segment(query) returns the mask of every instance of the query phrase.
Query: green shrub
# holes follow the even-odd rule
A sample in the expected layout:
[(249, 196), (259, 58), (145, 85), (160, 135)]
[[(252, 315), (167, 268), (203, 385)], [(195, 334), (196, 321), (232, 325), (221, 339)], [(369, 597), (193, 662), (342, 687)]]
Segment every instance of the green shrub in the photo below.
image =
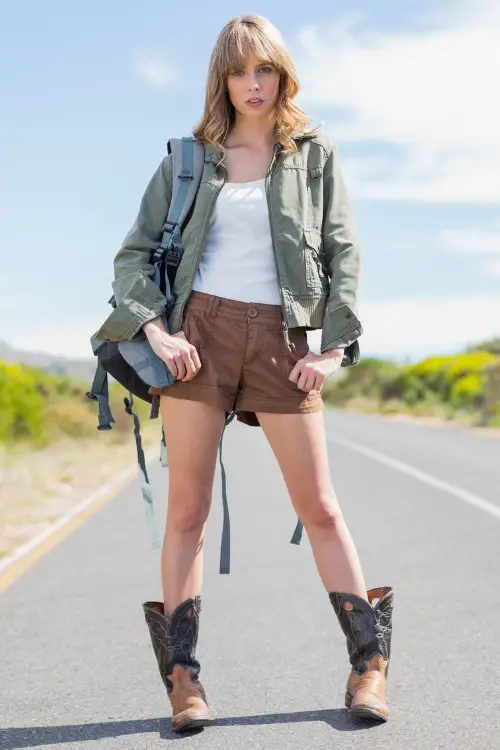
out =
[[(87, 384), (63, 375), (52, 375), (38, 369), (20, 364), (13, 365), (0, 361), (0, 442), (8, 445), (24, 441), (37, 447), (41, 447), (62, 437), (78, 438), (95, 434), (97, 430), (97, 403), (86, 398)], [(116, 422), (113, 426), (112, 440), (121, 440), (133, 431), (133, 420), (124, 410), (124, 397), (128, 395), (122, 387), (113, 381), (110, 386), (110, 403)], [(136, 400), (134, 406), (142, 421), (148, 419), (150, 406), (144, 402)]]
[(340, 405), (357, 396), (379, 399), (382, 390), (390, 388), (390, 384), (394, 381), (394, 374), (400, 371), (397, 365), (374, 358), (366, 358), (357, 365), (347, 371), (343, 371), (341, 376), (326, 383), (324, 387), (324, 399), (330, 403)]
[(36, 380), (32, 373), (25, 370), (22, 366), (9, 364), (0, 361), (0, 442), (7, 442), (22, 440), (30, 440), (36, 443), (43, 443), (45, 439), (44, 418), (44, 399), (38, 389)]

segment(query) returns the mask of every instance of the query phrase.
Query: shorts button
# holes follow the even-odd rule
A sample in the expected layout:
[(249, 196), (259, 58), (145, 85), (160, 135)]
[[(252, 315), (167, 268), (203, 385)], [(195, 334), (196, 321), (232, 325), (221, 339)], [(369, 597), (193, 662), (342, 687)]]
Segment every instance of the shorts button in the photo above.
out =
[(253, 318), (257, 317), (258, 313), (258, 311), (254, 308), (249, 308), (248, 312), (248, 316), (251, 318)]

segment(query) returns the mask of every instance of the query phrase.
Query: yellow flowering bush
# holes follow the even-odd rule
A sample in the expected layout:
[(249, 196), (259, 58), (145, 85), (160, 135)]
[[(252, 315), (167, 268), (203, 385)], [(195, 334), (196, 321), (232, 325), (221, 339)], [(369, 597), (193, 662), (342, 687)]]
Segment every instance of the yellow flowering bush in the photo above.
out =
[(325, 401), (337, 405), (363, 405), (364, 410), (371, 408), (386, 412), (396, 412), (398, 402), (401, 410), (413, 413), (433, 413), (450, 419), (458, 410), (480, 424), (497, 424), (500, 418), (500, 357), (496, 352), (485, 349), (444, 356), (432, 356), (412, 365), (399, 365), (381, 360), (368, 358), (355, 367), (350, 369), (341, 377), (326, 384), (324, 390)]

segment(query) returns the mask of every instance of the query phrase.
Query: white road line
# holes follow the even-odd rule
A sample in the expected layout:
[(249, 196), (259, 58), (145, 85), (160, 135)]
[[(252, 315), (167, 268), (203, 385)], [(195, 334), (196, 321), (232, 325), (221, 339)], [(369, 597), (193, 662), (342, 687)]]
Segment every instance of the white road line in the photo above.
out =
[(383, 453), (357, 442), (335, 435), (328, 434), (328, 440), (373, 459), (381, 463), (451, 495), (474, 507), (479, 509), (499, 519), (500, 519), (500, 507), (474, 494), (455, 485), (435, 477), (417, 469), (406, 463), (393, 458)]

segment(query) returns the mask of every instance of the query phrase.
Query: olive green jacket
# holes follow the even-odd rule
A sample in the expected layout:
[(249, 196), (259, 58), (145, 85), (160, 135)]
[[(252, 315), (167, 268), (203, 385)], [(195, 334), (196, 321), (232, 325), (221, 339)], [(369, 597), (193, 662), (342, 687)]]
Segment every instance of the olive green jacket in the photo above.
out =
[[(361, 253), (346, 190), (340, 169), (337, 149), (326, 137), (315, 134), (297, 137), (298, 152), (287, 156), (277, 147), (266, 180), (270, 224), (285, 327), (303, 327), (322, 330), (321, 352), (339, 348), (345, 349), (343, 365), (356, 364), (359, 360), (358, 338), (363, 330), (357, 315), (357, 298), (361, 264)], [(151, 255), (159, 246), (172, 194), (172, 157), (166, 156), (158, 167), (144, 193), (136, 220), (115, 257), (113, 290), (117, 306), (94, 337), (110, 341), (130, 340), (137, 335), (144, 324), (165, 312), (165, 298), (152, 279), (154, 269), (150, 261)], [(213, 147), (205, 143), (205, 161), (201, 181), (193, 209), (182, 231), (183, 256), (174, 282), (174, 303), (168, 315), (168, 331), (174, 334), (181, 329), (183, 314), (201, 258), (213, 208), (227, 177), (226, 169), (219, 165), (220, 153)]]

